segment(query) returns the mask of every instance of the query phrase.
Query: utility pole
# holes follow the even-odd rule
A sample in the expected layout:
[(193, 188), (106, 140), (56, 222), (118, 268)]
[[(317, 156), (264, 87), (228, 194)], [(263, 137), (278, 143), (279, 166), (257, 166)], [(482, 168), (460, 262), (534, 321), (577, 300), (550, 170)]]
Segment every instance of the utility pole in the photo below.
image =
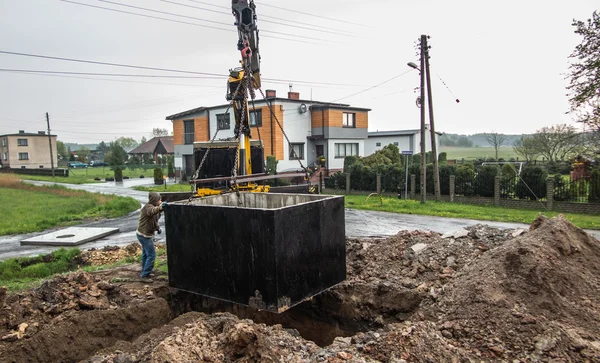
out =
[(426, 47), (426, 35), (421, 35), (420, 50), (420, 100), (421, 122), (420, 128), (421, 138), (421, 176), (420, 180), (421, 196), (421, 204), (426, 204), (426, 149), (425, 126), (425, 109), (424, 105), (425, 97), (425, 69)]
[(46, 116), (48, 132), (49, 145), (50, 149), (50, 154), (52, 173), (52, 177), (55, 177), (55, 172), (53, 160), (52, 141), (51, 136), (51, 132), (49, 120), (49, 115), (47, 111)]
[(434, 120), (433, 107), (431, 84), (430, 68), (429, 61), (429, 47), (427, 43), (427, 37), (425, 37), (423, 41), (424, 41), (426, 78), (427, 78), (427, 91), (430, 125), (431, 144), (432, 148), (433, 170), (434, 185), (435, 195), (436, 201), (441, 201), (441, 195), (439, 175), (439, 170), (436, 137)]

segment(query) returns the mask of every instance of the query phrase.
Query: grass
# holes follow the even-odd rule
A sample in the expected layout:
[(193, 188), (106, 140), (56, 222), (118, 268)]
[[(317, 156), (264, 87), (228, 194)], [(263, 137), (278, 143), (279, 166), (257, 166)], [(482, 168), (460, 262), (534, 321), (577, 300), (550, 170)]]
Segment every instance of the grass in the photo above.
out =
[[(94, 167), (69, 169), (69, 177), (57, 177), (45, 176), (25, 175), (22, 177), (29, 180), (46, 181), (61, 183), (75, 184), (98, 183), (104, 182), (106, 177), (114, 177), (114, 173), (109, 166), (105, 167)], [(123, 177), (138, 178), (143, 175), (146, 178), (153, 179), (154, 173), (154, 166), (150, 166), (146, 167), (126, 168), (123, 171)], [(166, 169), (163, 169), (163, 172), (166, 176)], [(95, 180), (95, 178), (100, 178), (100, 181)]]
[(5, 286), (10, 291), (23, 289), (40, 285), (47, 278), (54, 275), (72, 271), (77, 268), (78, 258), (80, 254), (80, 250), (76, 248), (68, 249), (63, 248), (46, 255), (41, 255), (36, 257), (18, 258), (10, 259), (0, 262), (0, 286)]
[(191, 188), (189, 184), (183, 184), (175, 183), (173, 184), (167, 184), (166, 188), (162, 185), (147, 187), (149, 186), (135, 186), (131, 188), (139, 191), (158, 192), (191, 192)]
[(58, 186), (44, 186), (40, 187), (26, 184), (11, 174), (0, 174), (0, 205), (4, 206), (2, 216), (0, 220), (0, 235), (18, 234), (42, 231), (59, 226), (66, 226), (76, 224), (88, 220), (94, 220), (106, 218), (116, 218), (127, 214), (139, 208), (139, 202), (132, 198), (90, 193), (85, 191), (72, 190)]
[[(421, 204), (419, 201), (407, 200), (400, 200), (396, 198), (388, 197), (372, 197), (367, 200), (367, 195), (345, 195), (345, 207), (356, 209), (379, 211), (397, 213), (434, 216), (493, 221), (522, 223), (531, 224), (540, 213), (548, 217), (553, 217), (561, 213), (550, 211), (545, 211), (510, 209), (493, 206), (482, 206), (454, 203), (429, 201), (425, 204)], [(600, 220), (599, 216), (569, 213), (562, 213), (573, 224), (581, 228), (590, 229), (600, 229)]]
[[(474, 147), (470, 148), (464, 147), (452, 147), (442, 146), (440, 148), (440, 152), (447, 152), (447, 160), (460, 160), (465, 159), (465, 161), (472, 161), (481, 158), (495, 158), (495, 149), (492, 147)], [(517, 159), (519, 156), (514, 151), (512, 147), (503, 146), (499, 148), (498, 157), (507, 160), (513, 158)]]

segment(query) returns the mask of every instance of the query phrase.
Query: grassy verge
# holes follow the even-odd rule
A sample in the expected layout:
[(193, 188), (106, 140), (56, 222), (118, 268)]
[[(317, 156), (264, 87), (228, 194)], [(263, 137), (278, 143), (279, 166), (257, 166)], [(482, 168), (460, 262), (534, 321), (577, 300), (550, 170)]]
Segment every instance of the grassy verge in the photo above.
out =
[(167, 184), (166, 188), (162, 185), (147, 187), (149, 186), (135, 186), (131, 188), (139, 191), (158, 192), (191, 192), (191, 188), (189, 184)]
[(132, 198), (90, 193), (85, 191), (77, 191), (58, 186), (47, 186), (39, 187), (23, 183), (17, 178), (8, 174), (2, 174), (0, 178), (0, 203), (3, 207), (2, 219), (0, 217), (0, 235), (20, 234), (46, 230), (54, 227), (72, 225), (88, 220), (93, 220), (105, 218), (116, 218), (127, 214), (139, 208), (139, 202)]
[[(505, 222), (525, 223), (530, 224), (541, 213), (549, 218), (560, 214), (560, 212), (513, 209), (491, 206), (482, 206), (454, 203), (429, 201), (425, 204), (421, 204), (419, 201), (407, 200), (400, 200), (396, 198), (388, 197), (384, 197), (380, 200), (378, 196), (373, 196), (367, 199), (367, 195), (345, 195), (345, 207), (356, 209), (408, 214), (424, 215), (457, 218), (494, 221)], [(568, 213), (563, 213), (568, 220), (578, 227), (588, 229), (600, 229), (600, 219), (598, 216)]]
[[(448, 160), (462, 160), (463, 158), (467, 161), (471, 161), (480, 158), (496, 158), (495, 149), (492, 147), (473, 147), (469, 148), (465, 147), (452, 147), (442, 146), (440, 148), (440, 152), (446, 152)], [(512, 147), (504, 146), (499, 148), (498, 157), (507, 160), (511, 158), (517, 158), (518, 156), (514, 151)]]
[[(45, 181), (60, 183), (75, 184), (98, 183), (103, 183), (107, 177), (114, 177), (114, 171), (109, 167), (88, 167), (90, 168), (73, 169), (69, 169), (69, 177), (63, 177), (40, 176), (28, 175), (23, 175), (22, 178), (30, 180)], [(123, 176), (130, 178), (139, 178), (143, 176), (151, 181), (154, 175), (154, 168), (143, 168), (127, 168), (123, 169)], [(166, 168), (162, 171), (166, 174)], [(94, 180), (97, 178), (102, 180)]]
[(41, 255), (37, 257), (19, 258), (10, 259), (0, 262), (0, 286), (5, 286), (9, 291), (20, 290), (27, 288), (39, 286), (46, 278), (54, 275), (71, 271), (77, 268), (79, 261), (80, 250), (76, 248), (70, 249), (60, 249), (47, 255)]
[[(97, 266), (82, 266), (81, 251), (75, 247), (70, 249), (60, 249), (49, 254), (35, 257), (17, 258), (10, 259), (0, 262), (0, 286), (6, 287), (8, 291), (19, 291), (25, 289), (39, 287), (45, 281), (58, 274), (66, 274), (80, 269), (87, 272), (95, 272), (141, 262), (141, 253), (135, 257), (127, 257), (119, 261), (109, 264)], [(157, 258), (155, 264), (155, 270), (166, 273), (168, 272), (166, 256), (166, 249), (157, 249)]]

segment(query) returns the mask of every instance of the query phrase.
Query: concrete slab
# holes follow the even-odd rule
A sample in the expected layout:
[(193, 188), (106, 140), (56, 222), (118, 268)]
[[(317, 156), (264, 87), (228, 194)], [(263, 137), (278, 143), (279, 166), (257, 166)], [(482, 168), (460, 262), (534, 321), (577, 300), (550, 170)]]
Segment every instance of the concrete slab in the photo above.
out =
[(109, 235), (119, 232), (119, 228), (107, 228), (73, 227), (72, 227), (27, 239), (20, 242), (21, 245), (32, 245), (55, 246), (75, 246), (102, 238)]

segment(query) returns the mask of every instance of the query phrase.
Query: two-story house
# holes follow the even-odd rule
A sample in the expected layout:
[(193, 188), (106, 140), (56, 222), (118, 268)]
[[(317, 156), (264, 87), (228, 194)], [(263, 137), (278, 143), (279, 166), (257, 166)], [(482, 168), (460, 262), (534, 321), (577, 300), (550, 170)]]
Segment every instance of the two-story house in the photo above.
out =
[[(297, 92), (289, 92), (287, 98), (277, 97), (274, 90), (266, 90), (266, 99), (250, 103), (250, 123), (252, 130), (252, 140), (262, 140), (265, 156), (273, 155), (278, 161), (278, 172), (299, 170), (298, 158), (304, 166), (313, 165), (319, 156), (324, 156), (327, 170), (342, 170), (344, 157), (351, 155), (364, 156), (368, 129), (368, 113), (370, 109), (354, 107), (347, 104), (302, 100)], [(216, 140), (234, 137), (235, 119), (231, 108), (228, 112), (229, 104), (197, 108), (166, 117), (173, 124), (175, 167), (185, 171), (187, 175), (192, 175), (199, 161), (193, 160), (194, 144), (210, 142), (218, 131)]]
[(50, 142), (47, 134), (43, 130), (36, 133), (26, 133), (23, 129), (16, 134), (12, 134), (0, 135), (0, 158), (2, 167), (13, 168), (51, 168), (50, 144), (52, 148), (52, 155), (54, 166), (57, 166), (57, 146), (56, 148), (57, 135), (50, 135)]

